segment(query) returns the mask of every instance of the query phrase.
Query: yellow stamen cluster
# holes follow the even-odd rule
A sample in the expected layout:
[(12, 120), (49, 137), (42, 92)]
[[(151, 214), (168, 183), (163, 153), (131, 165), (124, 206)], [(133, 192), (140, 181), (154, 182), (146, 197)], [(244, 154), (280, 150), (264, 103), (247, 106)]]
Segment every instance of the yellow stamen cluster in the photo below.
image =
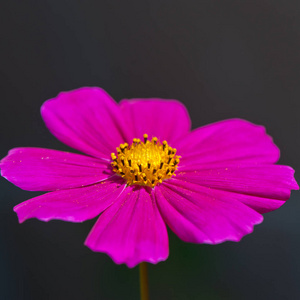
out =
[(117, 148), (117, 155), (114, 153), (111, 154), (113, 171), (115, 172), (127, 180), (127, 185), (134, 185), (134, 184), (152, 187), (152, 188), (164, 180), (172, 177), (178, 166), (180, 156), (176, 155), (176, 149), (170, 147), (166, 141), (161, 142), (155, 137), (148, 141), (148, 135), (144, 133), (144, 141), (135, 138), (131, 145), (126, 144), (121, 144)]

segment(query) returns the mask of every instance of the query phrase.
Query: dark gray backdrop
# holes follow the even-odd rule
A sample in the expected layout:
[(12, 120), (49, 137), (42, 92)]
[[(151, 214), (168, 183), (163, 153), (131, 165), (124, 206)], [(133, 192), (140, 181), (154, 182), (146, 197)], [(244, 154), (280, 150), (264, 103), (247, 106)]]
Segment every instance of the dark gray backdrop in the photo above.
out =
[[(115, 1), (109, 0), (67, 1), (63, 0), (21, 1), (2, 1), (0, 13), (1, 59), (1, 108), (0, 113), (1, 157), (5, 156), (9, 149), (18, 146), (35, 146), (67, 150), (45, 128), (39, 114), (41, 104), (61, 91), (86, 86), (99, 86), (104, 88), (118, 101), (123, 98), (140, 97), (176, 98), (185, 103), (190, 113), (195, 127), (226, 118), (239, 117), (264, 125), (282, 151), (281, 163), (299, 169), (299, 131), (300, 1), (211, 1), (187, 0)], [(226, 243), (215, 246), (186, 244), (170, 233), (170, 259), (150, 268), (151, 299), (300, 299), (300, 247), (299, 194), (294, 192), (290, 201), (278, 211), (265, 215), (265, 221), (239, 243)], [(94, 253), (84, 246), (83, 242), (95, 220), (79, 224), (54, 221), (47, 223), (30, 220), (19, 226), (12, 206), (38, 194), (20, 190), (1, 178), (0, 227), (0, 299), (138, 299), (138, 270), (116, 265), (104, 254)]]

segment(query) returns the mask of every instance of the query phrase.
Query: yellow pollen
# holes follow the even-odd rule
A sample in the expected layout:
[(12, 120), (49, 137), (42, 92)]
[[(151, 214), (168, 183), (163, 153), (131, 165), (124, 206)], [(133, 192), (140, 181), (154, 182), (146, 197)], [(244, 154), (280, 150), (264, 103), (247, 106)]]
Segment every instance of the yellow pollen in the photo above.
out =
[(121, 176), (127, 181), (127, 185), (138, 185), (154, 187), (159, 183), (166, 179), (176, 176), (175, 172), (178, 166), (180, 160), (180, 156), (176, 155), (176, 149), (170, 147), (166, 141), (160, 142), (155, 136), (150, 141), (147, 134), (143, 134), (144, 141), (134, 138), (131, 145), (125, 143), (116, 148), (118, 154), (112, 153), (111, 156), (112, 160), (111, 164), (113, 171)]

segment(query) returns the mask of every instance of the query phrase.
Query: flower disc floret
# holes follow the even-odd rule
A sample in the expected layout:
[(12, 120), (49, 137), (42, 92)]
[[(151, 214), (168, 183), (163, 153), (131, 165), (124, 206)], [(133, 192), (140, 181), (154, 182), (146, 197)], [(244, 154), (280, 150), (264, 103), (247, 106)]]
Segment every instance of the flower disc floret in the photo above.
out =
[(164, 180), (172, 177), (176, 171), (179, 161), (180, 156), (176, 155), (176, 149), (169, 146), (166, 140), (161, 143), (160, 142), (157, 137), (153, 137), (151, 141), (148, 139), (148, 135), (144, 133), (144, 142), (134, 137), (132, 144), (125, 143), (116, 148), (117, 154), (113, 153), (111, 154), (113, 171), (120, 175), (127, 181), (127, 185), (139, 185), (153, 187)]

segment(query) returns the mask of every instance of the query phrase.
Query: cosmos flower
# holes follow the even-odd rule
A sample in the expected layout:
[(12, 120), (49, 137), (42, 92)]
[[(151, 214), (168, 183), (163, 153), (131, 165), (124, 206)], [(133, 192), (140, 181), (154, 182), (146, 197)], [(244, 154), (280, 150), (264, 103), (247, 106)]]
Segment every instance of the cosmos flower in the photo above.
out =
[(155, 263), (167, 259), (169, 251), (167, 230), (166, 225), (185, 242), (215, 244), (227, 241), (239, 241), (243, 236), (252, 232), (254, 225), (263, 222), (262, 214), (279, 208), (290, 196), (290, 190), (299, 188), (293, 176), (294, 172), (291, 167), (274, 164), (279, 160), (279, 150), (262, 127), (240, 119), (231, 119), (211, 124), (191, 131), (191, 122), (186, 108), (178, 100), (142, 99), (123, 100), (118, 105), (102, 88), (87, 88), (61, 93), (56, 97), (45, 102), (41, 109), (42, 116), (51, 133), (65, 144), (82, 152), (86, 155), (39, 148), (13, 148), (0, 164), (2, 176), (21, 188), (27, 190), (49, 192), (17, 205), (14, 209), (21, 223), (31, 217), (44, 221), (55, 219), (73, 222), (81, 222), (99, 216), (84, 244), (92, 250), (107, 253), (116, 264), (124, 263), (131, 268), (141, 262)]

